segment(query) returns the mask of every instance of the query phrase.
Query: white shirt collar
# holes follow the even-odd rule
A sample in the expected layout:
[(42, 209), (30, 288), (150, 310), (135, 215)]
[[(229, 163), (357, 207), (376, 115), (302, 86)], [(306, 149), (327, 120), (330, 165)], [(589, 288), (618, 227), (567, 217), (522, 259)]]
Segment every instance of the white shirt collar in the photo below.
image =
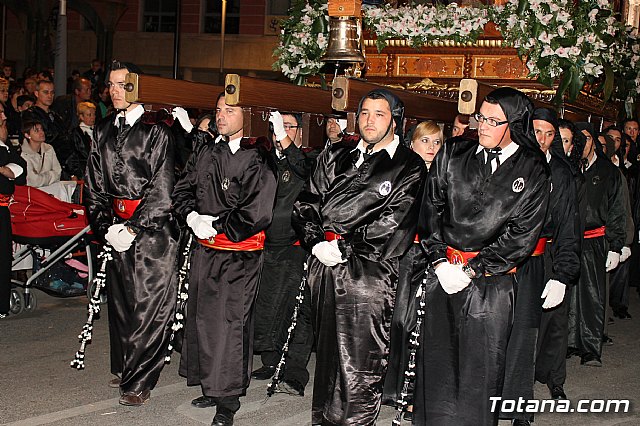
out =
[(597, 153), (594, 152), (591, 159), (588, 163), (585, 169), (586, 170), (587, 170), (594, 164), (597, 159), (598, 156)]
[(114, 123), (119, 128), (119, 122), (118, 118), (123, 116), (126, 118), (126, 122), (129, 126), (133, 126), (139, 118), (143, 115), (145, 111), (143, 105), (138, 104), (134, 109), (128, 112), (122, 112), (117, 114)]
[[(239, 150), (242, 137), (240, 137), (232, 140), (228, 142), (229, 148), (232, 154), (234, 154)], [(223, 135), (219, 135), (215, 138), (214, 143), (218, 143), (225, 140), (225, 138)]]
[(549, 150), (548, 149), (545, 155), (548, 163), (551, 161), (552, 156)]
[[(390, 158), (393, 158), (398, 147), (400, 142), (398, 135), (394, 135), (393, 141), (383, 148), (378, 148), (375, 144), (372, 153), (378, 152), (382, 150), (386, 150)], [(357, 146), (351, 152), (358, 150), (362, 153), (366, 153), (366, 143), (361, 139)], [(365, 161), (362, 155), (361, 155), (355, 165), (358, 167)]]
[[(518, 150), (519, 146), (515, 141), (511, 141), (511, 143), (505, 147), (501, 149), (500, 154), (499, 152), (500, 159), (500, 163), (502, 163), (511, 156)], [(482, 145), (478, 145), (478, 147), (476, 151), (476, 154), (481, 152), (484, 148)], [(485, 153), (485, 160), (486, 158), (486, 151)]]

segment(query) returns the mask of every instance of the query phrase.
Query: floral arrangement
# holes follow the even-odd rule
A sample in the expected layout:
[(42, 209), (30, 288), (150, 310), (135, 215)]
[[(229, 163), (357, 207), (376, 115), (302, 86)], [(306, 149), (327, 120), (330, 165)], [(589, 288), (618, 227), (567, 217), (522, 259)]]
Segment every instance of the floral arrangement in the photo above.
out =
[[(383, 49), (389, 39), (401, 39), (418, 48), (432, 42), (448, 40), (464, 43), (472, 43), (478, 40), (486, 23), (492, 21), (498, 26), (506, 46), (513, 46), (526, 64), (531, 77), (550, 87), (558, 81), (557, 94), (559, 100), (566, 91), (573, 100), (585, 83), (590, 83), (604, 94), (605, 99), (612, 97), (622, 100), (635, 99), (640, 93), (640, 47), (637, 33), (625, 27), (614, 17), (609, 0), (509, 0), (504, 6), (459, 7), (455, 4), (443, 5), (421, 5), (396, 8), (388, 7), (366, 7), (363, 11), (364, 26), (375, 36), (378, 49)], [(283, 22), (280, 43), (274, 52), (277, 59), (273, 69), (279, 69), (296, 84), (304, 84), (308, 76), (318, 75), (323, 64), (320, 60), (326, 50), (328, 42), (328, 21), (326, 0), (298, 0), (291, 9), (289, 18)]]
[(289, 18), (281, 23), (282, 32), (279, 46), (275, 49), (274, 54), (278, 59), (273, 66), (275, 70), (279, 69), (296, 84), (304, 84), (307, 77), (317, 75), (324, 63), (320, 61), (326, 50), (328, 42), (328, 25), (327, 4), (326, 0), (300, 0), (290, 10)]
[(414, 7), (409, 6), (394, 8), (387, 5), (379, 8), (366, 8), (364, 15), (364, 24), (377, 35), (376, 43), (380, 51), (386, 45), (386, 41), (390, 39), (406, 39), (413, 47), (418, 48), (430, 42), (447, 39), (462, 43), (476, 41), (482, 33), (485, 25), (488, 21), (488, 10), (484, 8), (467, 7), (461, 8), (454, 4), (444, 5), (438, 4), (434, 5), (418, 5)]

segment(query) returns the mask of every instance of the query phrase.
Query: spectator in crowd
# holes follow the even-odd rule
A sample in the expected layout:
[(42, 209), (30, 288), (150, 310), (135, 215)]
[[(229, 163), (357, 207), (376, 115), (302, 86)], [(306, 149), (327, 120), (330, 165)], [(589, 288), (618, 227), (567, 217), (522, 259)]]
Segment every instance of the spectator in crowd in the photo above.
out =
[(79, 78), (72, 83), (72, 93), (68, 95), (58, 96), (51, 107), (61, 117), (68, 132), (70, 132), (78, 126), (79, 122), (77, 112), (77, 107), (79, 103), (90, 101), (91, 97), (91, 82), (85, 78)]
[(27, 185), (35, 187), (41, 187), (50, 185), (60, 181), (61, 174), (62, 170), (59, 162), (53, 147), (45, 142), (46, 136), (42, 123), (34, 120), (28, 120), (23, 123), (22, 130), (25, 139), (22, 145), (22, 158), (27, 162), (27, 172), (26, 181)]
[(80, 102), (77, 107), (77, 113), (79, 121), (79, 125), (73, 129), (71, 137), (73, 141), (73, 152), (69, 157), (66, 164), (66, 168), (69, 173), (72, 180), (80, 179), (84, 179), (88, 156), (93, 140), (93, 130), (96, 119), (96, 106), (90, 102)]

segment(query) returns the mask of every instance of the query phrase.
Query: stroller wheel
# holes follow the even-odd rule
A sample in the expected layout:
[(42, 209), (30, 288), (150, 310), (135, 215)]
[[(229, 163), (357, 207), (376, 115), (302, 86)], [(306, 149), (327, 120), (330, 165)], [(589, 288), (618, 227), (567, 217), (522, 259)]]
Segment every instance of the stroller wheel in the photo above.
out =
[(10, 297), (10, 313), (14, 315), (18, 315), (25, 309), (25, 305), (24, 298), (21, 292), (16, 289), (12, 289)]
[[(37, 300), (36, 296), (34, 292), (30, 292), (28, 298), (25, 295), (25, 306), (24, 308), (25, 312), (32, 312), (36, 309), (37, 305)], [(27, 300), (28, 299), (28, 303), (26, 302)]]

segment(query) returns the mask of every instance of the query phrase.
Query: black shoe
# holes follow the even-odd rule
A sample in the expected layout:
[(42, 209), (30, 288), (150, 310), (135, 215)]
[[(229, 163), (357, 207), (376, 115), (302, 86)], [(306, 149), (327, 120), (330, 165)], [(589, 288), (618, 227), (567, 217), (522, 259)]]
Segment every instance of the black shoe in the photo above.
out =
[(602, 367), (602, 363), (599, 357), (595, 356), (594, 354), (588, 353), (584, 355), (583, 355), (581, 359), (581, 365), (585, 365), (595, 367)]
[(608, 336), (605, 335), (603, 338), (603, 345), (606, 346), (612, 346), (614, 343), (613, 339), (612, 339)]
[(275, 372), (276, 368), (275, 366), (265, 366), (253, 371), (251, 374), (251, 378), (258, 380), (266, 380), (271, 379)]
[(301, 384), (301, 383), (294, 379), (286, 379), (278, 384), (277, 388), (276, 393), (284, 393), (295, 396), (304, 396), (304, 390), (305, 386)]
[(567, 398), (562, 385), (554, 385), (550, 390), (551, 398), (554, 400), (566, 400)]
[(411, 422), (413, 419), (413, 412), (411, 411), (405, 411), (404, 415), (403, 416), (403, 420)]
[(216, 402), (214, 398), (203, 395), (197, 398), (196, 398), (191, 401), (191, 405), (197, 408), (205, 408), (212, 407), (216, 405)]
[(512, 422), (512, 426), (529, 426), (531, 425), (530, 421), (521, 419), (514, 419)]
[(566, 359), (570, 359), (573, 356), (580, 356), (580, 352), (577, 348), (569, 347), (567, 348)]
[(232, 426), (233, 424), (234, 412), (228, 409), (223, 407), (219, 407), (212, 421), (211, 426)]

